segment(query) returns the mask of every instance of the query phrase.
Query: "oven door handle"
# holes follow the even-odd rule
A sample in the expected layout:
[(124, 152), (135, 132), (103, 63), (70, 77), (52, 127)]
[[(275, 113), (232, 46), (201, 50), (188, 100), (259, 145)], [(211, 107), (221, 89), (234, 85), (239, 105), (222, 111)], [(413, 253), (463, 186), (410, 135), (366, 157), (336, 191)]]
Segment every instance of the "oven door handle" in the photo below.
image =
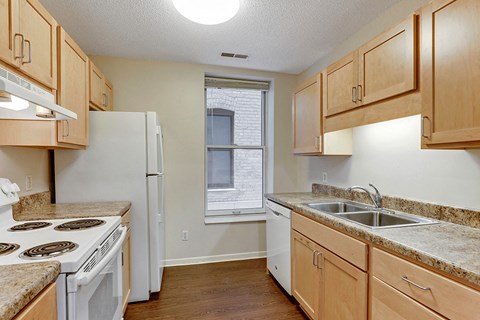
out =
[(118, 254), (119, 250), (121, 250), (124, 241), (127, 235), (126, 228), (128, 227), (122, 226), (120, 228), (122, 233), (119, 239), (116, 243), (110, 250), (107, 254), (93, 269), (88, 272), (81, 272), (76, 276), (72, 279), (75, 283), (75, 287), (84, 286), (88, 285), (105, 267), (112, 259), (116, 255)]

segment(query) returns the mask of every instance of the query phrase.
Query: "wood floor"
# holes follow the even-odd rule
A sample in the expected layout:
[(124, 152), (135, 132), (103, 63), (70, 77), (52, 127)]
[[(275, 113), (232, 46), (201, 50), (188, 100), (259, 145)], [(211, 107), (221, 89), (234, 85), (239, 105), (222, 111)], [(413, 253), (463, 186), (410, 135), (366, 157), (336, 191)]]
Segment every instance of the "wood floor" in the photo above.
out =
[(261, 259), (166, 268), (164, 274), (162, 289), (158, 299), (147, 302), (129, 304), (124, 320), (193, 319), (217, 320), (224, 319), (250, 319), (303, 320), (307, 319), (298, 306), (292, 303), (272, 277), (266, 273), (266, 259)]

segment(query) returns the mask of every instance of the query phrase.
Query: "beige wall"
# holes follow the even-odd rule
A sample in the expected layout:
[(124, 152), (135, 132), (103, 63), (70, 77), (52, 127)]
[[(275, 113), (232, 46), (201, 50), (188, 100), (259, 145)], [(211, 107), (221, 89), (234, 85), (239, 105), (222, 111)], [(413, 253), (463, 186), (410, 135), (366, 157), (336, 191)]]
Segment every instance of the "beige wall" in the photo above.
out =
[[(41, 192), (49, 190), (49, 175), (48, 152), (47, 150), (28, 148), (0, 147), (0, 177), (9, 179), (13, 182), (17, 183), (21, 189), (20, 196)], [(33, 188), (30, 192), (25, 190), (25, 183), (26, 175), (32, 175), (33, 181)]]
[[(148, 61), (130, 60), (106, 57), (92, 57), (93, 61), (113, 83), (115, 92), (115, 111), (157, 111), (163, 127), (165, 147), (166, 197), (166, 226), (167, 260), (207, 256), (261, 252), (265, 251), (265, 223), (241, 223), (208, 225), (204, 223), (204, 73), (208, 73), (255, 77), (273, 80), (275, 91), (274, 100), (275, 116), (275, 175), (274, 188), (276, 192), (296, 189), (295, 160), (290, 151), (291, 130), (290, 117), (290, 95), (296, 82), (296, 76), (228, 68), (158, 61)], [(189, 230), (190, 241), (181, 241), (181, 230)]]

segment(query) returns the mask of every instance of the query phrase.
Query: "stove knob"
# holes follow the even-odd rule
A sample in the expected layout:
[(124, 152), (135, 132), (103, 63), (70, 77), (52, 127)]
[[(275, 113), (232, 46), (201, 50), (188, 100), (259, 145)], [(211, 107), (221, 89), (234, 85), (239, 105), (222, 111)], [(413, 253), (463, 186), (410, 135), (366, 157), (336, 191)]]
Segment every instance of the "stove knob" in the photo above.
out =
[(13, 183), (11, 186), (11, 187), (12, 192), (16, 192), (15, 193), (20, 191), (20, 189), (17, 183)]
[(9, 195), (11, 192), (9, 186), (10, 185), (3, 185), (2, 184), (1, 189), (5, 195)]

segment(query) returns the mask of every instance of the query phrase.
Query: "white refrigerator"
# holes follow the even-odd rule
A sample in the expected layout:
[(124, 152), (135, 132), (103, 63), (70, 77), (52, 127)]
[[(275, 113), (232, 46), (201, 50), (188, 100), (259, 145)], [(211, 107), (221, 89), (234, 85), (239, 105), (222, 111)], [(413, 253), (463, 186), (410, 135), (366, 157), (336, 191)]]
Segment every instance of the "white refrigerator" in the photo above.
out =
[(148, 300), (150, 292), (160, 292), (163, 271), (165, 263), (164, 181), (163, 162), (162, 130), (155, 112), (90, 112), (90, 144), (86, 150), (56, 150), (54, 158), (56, 199), (57, 203), (112, 201), (131, 201), (131, 284), (132, 288), (129, 302)]

